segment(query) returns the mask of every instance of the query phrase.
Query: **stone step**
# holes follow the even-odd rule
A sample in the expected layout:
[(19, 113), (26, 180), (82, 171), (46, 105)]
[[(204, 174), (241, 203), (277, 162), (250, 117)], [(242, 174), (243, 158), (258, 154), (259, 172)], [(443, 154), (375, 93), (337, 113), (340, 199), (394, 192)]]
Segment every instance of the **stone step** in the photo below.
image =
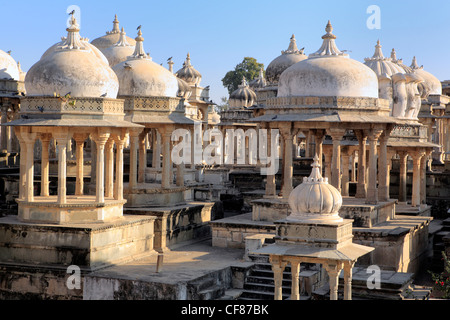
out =
[(220, 297), (224, 296), (225, 292), (225, 288), (221, 286), (217, 285), (215, 285), (213, 286), (198, 292), (198, 296), (199, 300), (214, 300)]
[[(269, 293), (273, 294), (275, 289), (274, 285), (269, 283), (268, 284), (264, 283), (250, 283), (248, 282), (244, 284), (244, 292), (251, 291), (258, 292)], [(290, 294), (291, 292), (291, 285), (289, 284), (287, 285), (283, 285), (282, 288), (283, 293)]]
[[(274, 300), (274, 292), (263, 292), (259, 291), (245, 290), (241, 295), (238, 300), (247, 300), (251, 299), (264, 300)], [(290, 293), (284, 293), (283, 291), (282, 298), (284, 300), (290, 297)]]

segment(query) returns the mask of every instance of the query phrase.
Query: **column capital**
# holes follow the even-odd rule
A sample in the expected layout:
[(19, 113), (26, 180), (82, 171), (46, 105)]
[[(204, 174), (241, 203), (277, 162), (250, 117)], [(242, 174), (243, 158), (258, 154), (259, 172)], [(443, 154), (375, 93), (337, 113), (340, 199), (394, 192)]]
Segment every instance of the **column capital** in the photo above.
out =
[(88, 134), (86, 133), (81, 133), (77, 132), (72, 135), (74, 136), (72, 136), (76, 143), (80, 143), (85, 141), (88, 137)]
[(100, 146), (104, 146), (108, 140), (110, 136), (110, 133), (106, 132), (100, 132), (96, 133), (91, 133), (91, 136), (95, 143)]
[(413, 161), (420, 161), (420, 159), (426, 155), (426, 152), (422, 150), (417, 150), (410, 153), (411, 158), (412, 156)]
[(370, 141), (374, 141), (378, 140), (384, 131), (383, 129), (371, 129), (368, 133), (368, 140)]
[(333, 140), (342, 140), (347, 130), (346, 129), (336, 128), (330, 128), (326, 130), (328, 134), (329, 135), (331, 136)]

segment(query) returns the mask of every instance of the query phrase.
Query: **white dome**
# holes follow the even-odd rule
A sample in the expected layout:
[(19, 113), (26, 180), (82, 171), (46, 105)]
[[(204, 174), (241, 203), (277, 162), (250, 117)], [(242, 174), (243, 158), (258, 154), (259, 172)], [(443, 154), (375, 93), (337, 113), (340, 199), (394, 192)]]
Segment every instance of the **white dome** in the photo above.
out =
[(442, 95), (442, 85), (440, 81), (432, 74), (428, 72), (423, 69), (423, 66), (419, 67), (417, 63), (416, 57), (413, 57), (413, 59), (411, 67), (415, 73), (421, 77), (424, 81), (424, 85), (427, 89), (428, 94), (437, 95)]
[(11, 56), (11, 55), (1, 50), (0, 51), (0, 79), (8, 79), (6, 80), (12, 79), (18, 81), (20, 80), (20, 73), (16, 62)]
[(197, 71), (191, 64), (190, 60), (190, 55), (188, 52), (186, 60), (183, 64), (183, 67), (179, 70), (177, 71), (175, 75), (179, 78), (185, 81), (190, 85), (199, 85), (202, 78), (202, 76), (199, 71)]
[(278, 84), (281, 74), (288, 68), (298, 62), (307, 59), (307, 56), (303, 54), (303, 50), (298, 50), (295, 38), (295, 35), (292, 35), (288, 49), (286, 51), (282, 51), (282, 54), (273, 60), (268, 66), (266, 70), (266, 79), (269, 84), (274, 84), (274, 85)]
[(402, 67), (397, 64), (393, 62), (391, 58), (385, 58), (382, 52), (381, 47), (379, 39), (375, 48), (375, 52), (372, 58), (366, 58), (364, 64), (373, 70), (377, 75), (379, 77), (391, 76), (397, 73), (405, 73), (405, 71)]
[(257, 98), (256, 94), (249, 86), (245, 78), (244, 76), (241, 85), (239, 85), (238, 89), (231, 93), (229, 99), (230, 108), (237, 108), (250, 107), (256, 102), (256, 98)]
[(140, 29), (136, 41), (136, 45), (135, 52), (125, 61), (124, 61), (112, 67), (119, 80), (119, 96), (155, 96), (176, 97), (179, 89), (177, 79), (169, 70), (154, 62), (148, 57), (143, 48), (143, 37)]
[(339, 211), (342, 205), (342, 196), (336, 188), (329, 184), (327, 178), (323, 178), (320, 172), (320, 166), (318, 162), (318, 157), (316, 156), (312, 165), (313, 168), (311, 174), (308, 178), (305, 177), (302, 184), (298, 185), (291, 193), (288, 200), (292, 212), (287, 218), (287, 220), (296, 221), (325, 222), (339, 222), (343, 220), (339, 215)]
[(72, 25), (67, 29), (68, 36), (61, 46), (56, 47), (30, 68), (25, 77), (25, 85), (28, 96), (52, 96), (56, 94), (64, 95), (70, 92), (70, 96), (75, 97), (102, 97), (116, 98), (118, 90), (118, 81), (117, 77), (111, 68), (102, 60), (98, 58), (88, 46), (86, 46), (86, 42), (80, 40), (79, 31), (76, 19), (72, 17)]
[(115, 44), (107, 48), (102, 51), (104, 55), (108, 61), (109, 65), (112, 66), (124, 61), (135, 52), (135, 46), (128, 43), (126, 39), (125, 33), (123, 27), (122, 29), (119, 41)]
[(308, 59), (299, 62), (288, 68), (281, 74), (278, 87), (278, 97), (295, 96), (335, 96), (358, 97), (378, 98), (378, 78), (374, 71), (360, 62), (349, 58), (348, 55), (340, 51), (336, 46), (334, 41), (336, 36), (331, 33), (332, 27), (329, 22), (326, 28), (327, 34), (323, 36), (324, 42), (321, 48), (315, 53), (309, 55)]
[[(120, 38), (120, 33), (119, 22), (116, 14), (113, 23), (113, 27), (112, 31), (108, 31), (104, 36), (97, 38), (91, 41), (92, 46), (93, 45), (102, 51), (105, 49), (110, 47), (118, 42)], [(135, 44), (135, 40), (129, 37), (125, 37), (128, 42), (128, 43), (134, 46)]]

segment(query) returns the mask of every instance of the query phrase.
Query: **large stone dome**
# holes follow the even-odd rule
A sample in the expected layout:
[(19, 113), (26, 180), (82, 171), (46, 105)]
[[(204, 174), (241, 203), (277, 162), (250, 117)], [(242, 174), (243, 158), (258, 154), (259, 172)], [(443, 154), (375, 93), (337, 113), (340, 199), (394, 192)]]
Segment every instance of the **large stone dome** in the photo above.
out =
[(103, 53), (108, 61), (110, 66), (113, 66), (119, 63), (124, 61), (135, 52), (135, 46), (128, 43), (124, 29), (123, 27), (122, 29), (119, 41), (115, 44), (109, 47), (110, 48), (103, 49)]
[(0, 51), (0, 79), (4, 79), (8, 80), (12, 79), (18, 81), (20, 80), (20, 74), (19, 69), (16, 62), (11, 56), (11, 55), (1, 50)]
[(55, 94), (64, 95), (68, 93), (73, 97), (103, 97), (116, 98), (119, 84), (117, 77), (109, 65), (95, 55), (89, 46), (87, 46), (85, 41), (81, 41), (79, 33), (79, 28), (75, 19), (72, 15), (71, 26), (67, 28), (68, 34), (67, 38), (61, 45), (54, 48), (40, 60), (31, 67), (27, 73), (25, 79), (25, 85), (28, 96), (54, 96)]
[(169, 70), (154, 62), (145, 52), (143, 46), (143, 39), (141, 30), (139, 30), (136, 42), (135, 52), (126, 60), (114, 66), (113, 69), (119, 80), (119, 96), (153, 96), (176, 97), (179, 89), (177, 79)]
[(328, 179), (321, 176), (320, 169), (319, 158), (316, 156), (312, 165), (313, 168), (310, 176), (303, 179), (303, 183), (297, 186), (291, 193), (288, 200), (292, 212), (287, 218), (287, 220), (298, 221), (335, 222), (339, 222), (343, 220), (339, 215), (339, 210), (342, 205), (342, 197), (338, 190), (328, 183)]
[(298, 50), (296, 42), (295, 35), (292, 35), (288, 49), (286, 51), (282, 51), (282, 54), (273, 60), (268, 66), (266, 70), (266, 79), (269, 85), (277, 85), (281, 75), (286, 69), (300, 61), (307, 59), (307, 56), (303, 54), (303, 50)]
[[(113, 23), (113, 29), (110, 31), (106, 32), (106, 35), (97, 38), (91, 41), (91, 44), (95, 46), (102, 51), (105, 49), (110, 47), (118, 42), (120, 38), (120, 33), (119, 22), (116, 14)], [(135, 41), (133, 38), (127, 37), (126, 38), (127, 42), (132, 45), (134, 46), (135, 45)]]
[(336, 46), (335, 42), (336, 36), (331, 33), (333, 29), (329, 21), (326, 28), (326, 34), (322, 37), (324, 40), (322, 47), (315, 53), (311, 54), (308, 58), (297, 63), (287, 69), (281, 74), (278, 87), (278, 97), (295, 96), (335, 96), (358, 97), (378, 98), (378, 78), (374, 71), (362, 63), (356, 60), (350, 59), (348, 55), (340, 51)]

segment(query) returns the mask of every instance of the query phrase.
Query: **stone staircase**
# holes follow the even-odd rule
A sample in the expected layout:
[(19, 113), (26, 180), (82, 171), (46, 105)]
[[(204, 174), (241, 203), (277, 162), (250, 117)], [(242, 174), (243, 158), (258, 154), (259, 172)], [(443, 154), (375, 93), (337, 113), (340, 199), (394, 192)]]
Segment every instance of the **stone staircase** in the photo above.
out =
[[(260, 256), (258, 257), (251, 256), (252, 260), (256, 260), (245, 279), (243, 288), (241, 293), (237, 300), (274, 300), (274, 275), (267, 257)], [(299, 277), (301, 300), (308, 300), (310, 297), (313, 290), (317, 288), (322, 276), (316, 265), (305, 265), (307, 264), (301, 266)], [(283, 273), (283, 281), (282, 285), (283, 299), (290, 299), (292, 279), (290, 266), (288, 264)]]
[(444, 238), (450, 237), (450, 218), (446, 218), (448, 219), (443, 220), (441, 225), (438, 230), (434, 233), (433, 242), (433, 252), (431, 264), (431, 267), (434, 271), (439, 272), (443, 270), (444, 264), (442, 260), (442, 252), (445, 251), (445, 243)]

